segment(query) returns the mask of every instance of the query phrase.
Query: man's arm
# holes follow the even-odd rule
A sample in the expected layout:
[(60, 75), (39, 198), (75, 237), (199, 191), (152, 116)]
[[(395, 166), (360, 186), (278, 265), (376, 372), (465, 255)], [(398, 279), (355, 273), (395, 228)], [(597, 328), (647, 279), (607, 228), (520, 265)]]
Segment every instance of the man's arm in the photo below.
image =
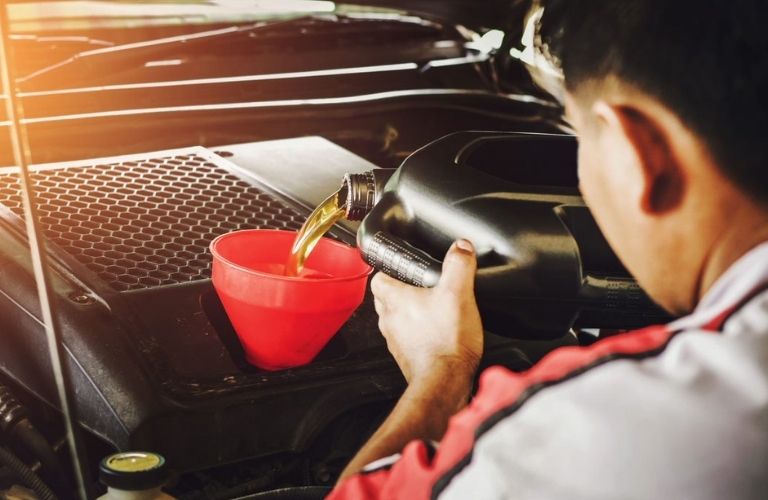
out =
[(461, 369), (454, 369), (449, 365), (435, 369), (422, 380), (410, 384), (386, 420), (343, 471), (340, 480), (358, 472), (366, 465), (380, 458), (392, 455), (399, 452), (411, 441), (419, 439), (438, 441), (442, 436), (451, 416), (464, 407), (468, 399), (472, 385), (473, 373), (461, 373)]
[(341, 475), (340, 481), (358, 472), (366, 465), (378, 459), (400, 452), (408, 442), (415, 440), (440, 440), (450, 417), (466, 405), (483, 348), (483, 332), (473, 290), (476, 260), (470, 243), (462, 240), (452, 246), (445, 258), (441, 280), (434, 289), (422, 289), (411, 287), (382, 274), (375, 275), (371, 285), (379, 318), (379, 326), (390, 350), (408, 382), (408, 387), (387, 419), (350, 463)]

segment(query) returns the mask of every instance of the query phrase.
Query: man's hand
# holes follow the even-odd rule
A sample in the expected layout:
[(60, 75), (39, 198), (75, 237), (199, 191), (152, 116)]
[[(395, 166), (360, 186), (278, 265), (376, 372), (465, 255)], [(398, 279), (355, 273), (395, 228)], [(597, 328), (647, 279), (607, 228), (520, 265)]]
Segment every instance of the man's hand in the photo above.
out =
[(371, 281), (371, 288), (375, 297), (375, 307), (379, 317), (379, 327), (387, 342), (388, 349), (394, 357), (409, 384), (421, 380), (434, 373), (447, 373), (454, 377), (461, 375), (471, 379), (476, 371), (483, 349), (483, 332), (480, 317), (474, 295), (474, 283), (476, 267), (476, 258), (471, 243), (465, 240), (458, 240), (449, 250), (444, 260), (442, 276), (437, 286), (430, 289), (412, 287), (379, 272)]
[(483, 331), (474, 295), (474, 283), (476, 260), (471, 244), (463, 239), (451, 246), (444, 261), (442, 276), (437, 286), (431, 289), (422, 289), (409, 286), (380, 273), (373, 278), (371, 285), (379, 318), (379, 326), (387, 341), (388, 348), (395, 358), (409, 385), (390, 415), (343, 471), (340, 481), (356, 473), (367, 464), (400, 451), (411, 440), (419, 439), (435, 441), (442, 438), (450, 418), (467, 403), (475, 374), (483, 349)]

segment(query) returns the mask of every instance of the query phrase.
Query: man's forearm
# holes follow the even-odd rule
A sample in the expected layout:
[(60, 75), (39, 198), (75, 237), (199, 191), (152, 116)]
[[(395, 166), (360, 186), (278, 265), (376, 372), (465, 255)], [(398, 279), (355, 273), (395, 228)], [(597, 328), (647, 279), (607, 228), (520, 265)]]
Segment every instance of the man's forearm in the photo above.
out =
[(378, 459), (400, 452), (408, 442), (418, 439), (438, 441), (443, 435), (450, 417), (466, 405), (471, 392), (472, 382), (474, 373), (466, 373), (467, 370), (450, 367), (444, 369), (436, 370), (421, 380), (412, 382), (408, 387), (389, 416), (348, 465), (341, 475), (340, 480), (358, 472), (366, 465)]

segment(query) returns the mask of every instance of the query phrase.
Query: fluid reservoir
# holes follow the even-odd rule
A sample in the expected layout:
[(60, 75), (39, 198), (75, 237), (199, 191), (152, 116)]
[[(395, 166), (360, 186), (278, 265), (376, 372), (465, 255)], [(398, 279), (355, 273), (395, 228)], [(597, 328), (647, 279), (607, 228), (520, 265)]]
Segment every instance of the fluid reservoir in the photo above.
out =
[(107, 493), (98, 499), (103, 500), (173, 500), (171, 496), (163, 492), (161, 488), (168, 479), (169, 473), (165, 459), (160, 455), (155, 453), (138, 451), (132, 451), (113, 454), (103, 459), (100, 465), (99, 479), (108, 489)]

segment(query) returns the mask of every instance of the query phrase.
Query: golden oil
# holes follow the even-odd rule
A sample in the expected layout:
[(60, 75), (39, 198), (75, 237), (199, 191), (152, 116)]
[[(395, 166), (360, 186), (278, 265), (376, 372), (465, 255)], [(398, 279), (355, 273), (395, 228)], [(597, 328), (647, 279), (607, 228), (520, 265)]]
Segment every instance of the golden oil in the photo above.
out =
[(303, 269), (306, 260), (322, 236), (339, 220), (345, 217), (346, 211), (346, 204), (341, 204), (340, 192), (336, 192), (321, 203), (309, 216), (299, 231), (294, 241), (291, 252), (285, 267), (285, 276), (299, 276)]

